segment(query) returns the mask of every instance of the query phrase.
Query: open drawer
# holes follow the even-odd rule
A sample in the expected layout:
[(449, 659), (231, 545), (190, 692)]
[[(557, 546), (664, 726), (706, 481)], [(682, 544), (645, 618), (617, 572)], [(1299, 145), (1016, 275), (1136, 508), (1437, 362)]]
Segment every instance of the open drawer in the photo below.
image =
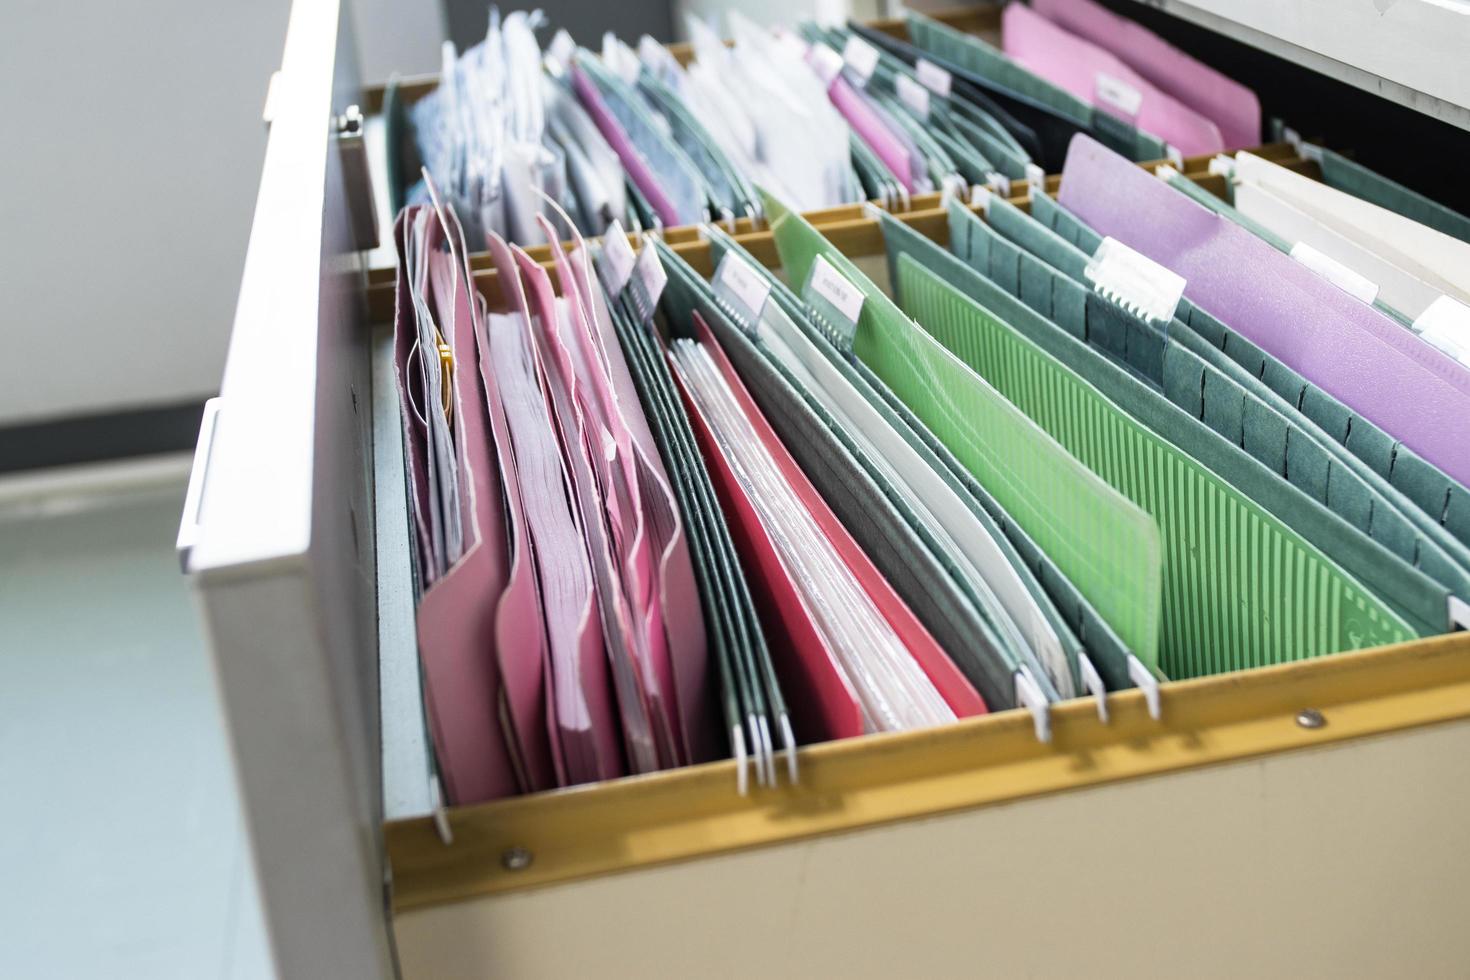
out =
[[(1470, 889), (1470, 852), (1459, 843), (1470, 809), (1470, 633), (1163, 686), (1157, 721), (1137, 690), (1109, 695), (1106, 723), (1092, 700), (1069, 701), (1052, 712), (1053, 741), (1039, 744), (1025, 712), (1002, 712), (935, 730), (817, 745), (800, 751), (801, 783), (737, 795), (732, 761), (470, 807), (442, 809), (434, 795), (419, 697), (402, 469), (390, 367), (367, 255), (373, 213), (353, 105), (368, 103), (355, 75), (343, 9), (336, 0), (299, 0), (269, 104), (271, 134), (223, 388), (198, 449), (184, 555), (208, 626), (231, 735), (277, 971), (283, 976), (869, 975), (1038, 974), (1449, 974), (1470, 963), (1470, 940), (1456, 920)], [(874, 232), (861, 216), (834, 216), (826, 229), (861, 252)]]

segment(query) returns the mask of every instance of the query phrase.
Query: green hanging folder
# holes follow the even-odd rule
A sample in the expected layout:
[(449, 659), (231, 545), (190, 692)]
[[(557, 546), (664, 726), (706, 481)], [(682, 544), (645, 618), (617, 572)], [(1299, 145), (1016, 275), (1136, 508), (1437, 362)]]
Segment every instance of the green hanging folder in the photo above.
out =
[[(830, 427), (845, 449), (863, 466), (979, 611), (997, 630), (1011, 673), (1024, 663), (1034, 675), (1047, 674), (1063, 698), (1081, 692), (1084, 679), (1079, 670), (1080, 644), (1002, 530), (974, 497), (946, 471), (942, 462), (908, 430), (908, 426), (810, 322), (789, 289), (750, 257), (734, 240), (715, 229), (709, 231), (714, 263), (713, 296), (735, 325), (755, 337), (755, 345)], [(769, 292), (758, 313), (727, 284), (732, 271), (760, 278)], [(962, 546), (957, 536), (989, 544)]]
[[(1359, 416), (1333, 396), (1315, 386), (1267, 352), (1185, 298), (1181, 300), (1176, 315), (1188, 328), (1315, 423), (1319, 429), (1360, 459), (1416, 507), (1422, 517), (1440, 527), (1461, 543), (1470, 546), (1470, 490), (1431, 464), (1367, 419)], [(1048, 196), (1036, 194), (1031, 201), (1031, 217), (1082, 252), (1091, 255), (1103, 239), (1097, 233)], [(1062, 269), (1072, 275), (1070, 267), (1059, 265)]]
[[(705, 320), (777, 434), (837, 516), (896, 591), (992, 707), (1014, 707), (1018, 703), (1014, 675), (996, 631), (884, 491), (834, 434), (831, 418), (804, 398), (749, 336), (715, 300), (709, 284), (674, 251), (658, 241), (659, 256), (669, 277), (660, 305), (672, 335), (687, 335), (696, 310)], [(1031, 672), (1046, 700), (1056, 700), (1060, 695), (1048, 677)]]
[[(1095, 362), (1148, 394), (1138, 381), (1095, 354), (925, 238), (896, 245), (897, 291), (904, 308), (965, 362), (988, 377), (1030, 415), (1106, 479), (1157, 518), (1164, 542), (1164, 617), (1161, 662), (1169, 676), (1189, 677), (1408, 639), (1415, 634), (1405, 620), (1294, 531), (1173, 442), (1158, 434), (1016, 327), (1023, 322), (1050, 347), (1094, 355)], [(1244, 455), (1208, 431), (1187, 448), (1205, 453), (1222, 448)], [(1148, 422), (1196, 421), (1164, 402)], [(1005, 306), (1006, 322), (973, 298), (976, 293)], [(1126, 384), (1110, 384), (1114, 395), (1128, 395)], [(922, 261), (908, 248), (926, 252)]]
[(668, 470), (686, 532), (707, 628), (720, 676), (726, 722), (736, 758), (744, 757), (748, 731), (749, 750), (756, 763), (759, 782), (774, 782), (774, 767), (770, 764), (771, 734), (792, 750), (786, 754), (789, 779), (796, 781), (794, 740), (785, 701), (734, 545), (660, 347), (644, 318), (640, 318), (625, 289), (622, 297), (609, 297), (607, 305), (633, 383), (661, 456)]
[[(772, 211), (774, 239), (790, 282), (803, 284), (800, 293), (840, 348), (849, 347), (937, 436), (1078, 587), (1133, 653), (1146, 665), (1157, 666), (1162, 558), (1156, 522), (1083, 465), (975, 373), (916, 326), (819, 233), (797, 215)], [(863, 295), (861, 310), (850, 330), (834, 325), (833, 303), (824, 298), (821, 278), (829, 268)]]
[[(990, 252), (989, 266), (1004, 270), (1036, 260), (1064, 279), (1053, 291), (1080, 290), (1087, 294), (1085, 323), (1063, 322), (1059, 325), (1106, 351), (1106, 337), (1120, 326), (1142, 340), (1123, 360), (1141, 371), (1146, 364), (1138, 355), (1159, 344), (1182, 347), (1187, 353), (1167, 349), (1163, 357), (1177, 361), (1203, 360), (1205, 376), (1195, 381), (1194, 370), (1172, 365), (1174, 373), (1147, 378), (1185, 410), (1203, 409), (1202, 417), (1227, 438), (1236, 442), (1281, 476), (1451, 589), (1460, 595), (1470, 563), (1470, 548), (1418, 507), (1388, 481), (1265, 384), (1175, 317), (1160, 329), (1145, 324), (1089, 289), (1084, 272), (1089, 257), (1004, 201), (992, 201), (984, 222), (954, 218), (965, 230), (963, 248), (952, 239), (952, 250), (983, 271), (987, 266), (977, 261), (977, 249)], [(1025, 250), (1030, 256), (1019, 260), (1006, 253), (1011, 246)], [(1051, 308), (1027, 303), (1047, 316)], [(1006, 277), (990, 276), (1006, 287)]]
[[(712, 258), (717, 267), (731, 254), (747, 263), (770, 289), (768, 300), (793, 320), (851, 385), (861, 393), (875, 410), (966, 504), (996, 540), (1060, 640), (1069, 661), (1077, 661), (1083, 648), (1091, 652), (1091, 659), (1109, 691), (1134, 686), (1127, 667), (1128, 649), (1076, 587), (999, 504), (864, 363), (838, 351), (806, 317), (804, 305), (787, 284), (763, 266), (730, 237), (715, 229), (708, 229)], [(746, 309), (745, 318), (755, 316)]]

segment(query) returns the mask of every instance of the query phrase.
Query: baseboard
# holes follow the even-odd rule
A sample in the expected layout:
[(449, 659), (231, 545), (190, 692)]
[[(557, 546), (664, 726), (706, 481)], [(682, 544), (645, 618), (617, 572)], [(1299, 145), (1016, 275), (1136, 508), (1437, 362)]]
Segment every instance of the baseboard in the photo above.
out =
[(198, 436), (204, 401), (200, 400), (179, 404), (125, 410), (0, 427), (0, 474), (178, 452), (192, 450)]

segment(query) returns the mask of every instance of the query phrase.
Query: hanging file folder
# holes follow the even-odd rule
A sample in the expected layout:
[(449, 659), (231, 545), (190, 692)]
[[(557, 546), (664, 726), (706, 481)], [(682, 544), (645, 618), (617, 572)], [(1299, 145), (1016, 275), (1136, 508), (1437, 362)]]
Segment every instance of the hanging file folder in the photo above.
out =
[(938, 347), (808, 224), (789, 212), (775, 219), (773, 232), (790, 280), (803, 283), (802, 296), (809, 303), (822, 299), (824, 266), (833, 270), (865, 298), (862, 314), (836, 342), (849, 349), (925, 422), (1052, 558), (1145, 665), (1155, 662), (1158, 632), (1160, 555), (1157, 527), (1148, 516), (1101, 481), (948, 351)]
[[(666, 247), (657, 245), (671, 275), (663, 309), (676, 332), (691, 333), (694, 313), (698, 312), (736, 368), (777, 435), (860, 546), (990, 705), (1011, 707), (1017, 702), (1012, 673), (992, 656), (1001, 643), (994, 627), (961, 589), (941, 561), (925, 544), (881, 487), (842, 443), (818, 407), (808, 402), (757, 346), (755, 341), (720, 308), (708, 283)], [(1043, 676), (1037, 682), (1043, 697), (1056, 697), (1052, 682)]]
[(1190, 298), (1404, 442), (1459, 481), (1470, 478), (1470, 444), (1465, 437), (1470, 408), (1470, 370), (1231, 223), (1201, 207), (1085, 136), (1073, 141), (1063, 179), (1060, 202), (1101, 234), (1113, 236), (1186, 277)]
[[(969, 211), (951, 209), (951, 248), (996, 287), (974, 297), (1062, 357), (1078, 372), (1133, 415), (1193, 455), (1294, 530), (1427, 632), (1444, 630), (1447, 593), (1470, 594), (1470, 551), (1440, 530), (1420, 529), (1400, 506), (1401, 497), (1364, 466), (1348, 465), (1346, 452), (1325, 438), (1318, 440), (1315, 426), (1299, 424), (1292, 408), (1267, 400), (1185, 344), (1170, 343), (1168, 332), (1012, 247)], [(1037, 324), (1036, 312), (1046, 317), (1062, 332), (1087, 344), (1086, 349)], [(1236, 447), (1275, 475), (1274, 481), (1234, 451)], [(915, 242), (917, 254), (938, 249)], [(1011, 297), (1019, 297), (1030, 309), (1018, 309)], [(1128, 371), (1109, 370), (1107, 359)], [(1134, 382), (1129, 373), (1154, 389)]]
[(1111, 52), (1150, 83), (1217, 124), (1228, 150), (1254, 146), (1261, 140), (1261, 113), (1259, 100), (1253, 91), (1184, 53), (1139, 24), (1104, 8), (1091, 0), (1032, 0), (1031, 9), (1060, 27)]
[[(900, 303), (967, 364), (984, 373), (1129, 498), (1143, 503), (1158, 520), (1164, 544), (1162, 667), (1169, 676), (1189, 676), (1408, 638), (1414, 633), (1400, 618), (1289, 529), (1169, 443), (1149, 430), (1031, 341), (1022, 336), (911, 255), (900, 253), (896, 260)], [(957, 261), (940, 262), (944, 252), (932, 259), (950, 280), (978, 289), (981, 278)], [(1298, 616), (1307, 598), (1327, 597), (1329, 613), (1320, 617)], [(1012, 310), (1016, 323), (1025, 320), (1020, 310)]]
[[(1258, 378), (1287, 403), (1291, 404), (1411, 500), (1425, 517), (1443, 527), (1462, 543), (1470, 544), (1470, 491), (1408, 447), (1258, 346), (1185, 298), (1180, 301), (1178, 312), (1180, 320), (1251, 375)], [(1100, 236), (1047, 196), (1032, 198), (1032, 216), (1065, 240), (1091, 255), (1102, 241)]]

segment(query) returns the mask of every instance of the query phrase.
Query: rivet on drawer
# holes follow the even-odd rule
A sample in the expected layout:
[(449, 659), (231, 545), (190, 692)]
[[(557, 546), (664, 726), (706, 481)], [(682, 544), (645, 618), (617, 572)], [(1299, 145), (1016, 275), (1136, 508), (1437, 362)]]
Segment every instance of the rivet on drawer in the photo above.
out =
[(533, 860), (533, 855), (531, 851), (523, 847), (513, 846), (504, 851), (501, 856), (502, 866), (509, 871), (520, 871), (530, 866)]
[(1321, 712), (1316, 709), (1309, 708), (1301, 710), (1296, 716), (1296, 723), (1301, 727), (1308, 729), (1319, 729), (1325, 727), (1327, 721)]

